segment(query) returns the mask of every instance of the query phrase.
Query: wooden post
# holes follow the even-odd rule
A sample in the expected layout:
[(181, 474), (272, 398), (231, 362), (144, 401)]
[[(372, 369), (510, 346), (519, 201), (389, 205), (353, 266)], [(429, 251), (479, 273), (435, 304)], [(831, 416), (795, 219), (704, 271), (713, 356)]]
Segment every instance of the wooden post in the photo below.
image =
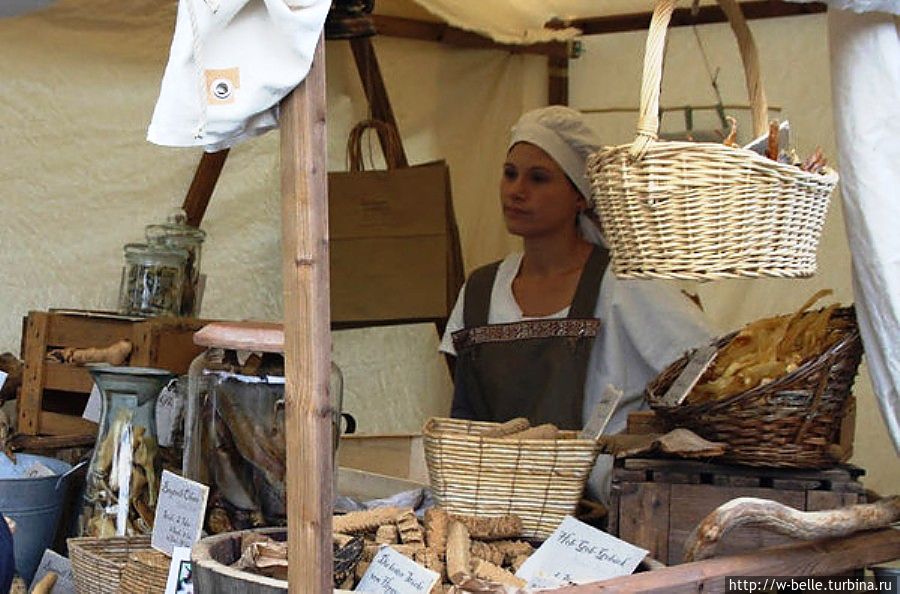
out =
[(548, 56), (548, 105), (562, 105), (567, 106), (569, 102), (568, 83), (568, 56)]
[(284, 313), (284, 344), (286, 372), (285, 417), (287, 464), (286, 482), (289, 553), (289, 592), (312, 594), (332, 591), (332, 552), (331, 519), (333, 498), (332, 461), (332, 408), (328, 394), (331, 352), (329, 293), (325, 68), (324, 38), (320, 38), (309, 75), (281, 104), (281, 162)]
[(182, 205), (187, 215), (187, 224), (195, 227), (199, 227), (229, 152), (229, 148), (217, 152), (211, 153), (204, 152)]
[[(372, 42), (370, 37), (359, 37), (350, 39), (351, 48), (364, 91), (372, 113), (372, 117), (392, 125), (399, 131)], [(387, 137), (379, 133), (379, 140), (383, 153), (387, 156)], [(408, 166), (407, 156), (401, 142), (401, 157), (399, 166), (404, 167)]]

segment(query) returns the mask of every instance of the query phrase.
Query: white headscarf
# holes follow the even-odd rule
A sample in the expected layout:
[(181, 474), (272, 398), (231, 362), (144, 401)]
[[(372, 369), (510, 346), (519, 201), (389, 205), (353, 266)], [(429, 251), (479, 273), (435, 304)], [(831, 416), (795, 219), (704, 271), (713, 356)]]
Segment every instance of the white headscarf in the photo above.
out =
[[(596, 133), (588, 127), (581, 113), (573, 109), (562, 106), (550, 106), (526, 112), (512, 128), (508, 150), (520, 142), (527, 142), (544, 150), (562, 169), (586, 200), (588, 205), (592, 205), (591, 187), (586, 168), (586, 159), (602, 145)], [(607, 245), (597, 226), (587, 216), (579, 215), (578, 224), (583, 237), (588, 241), (600, 245)]]

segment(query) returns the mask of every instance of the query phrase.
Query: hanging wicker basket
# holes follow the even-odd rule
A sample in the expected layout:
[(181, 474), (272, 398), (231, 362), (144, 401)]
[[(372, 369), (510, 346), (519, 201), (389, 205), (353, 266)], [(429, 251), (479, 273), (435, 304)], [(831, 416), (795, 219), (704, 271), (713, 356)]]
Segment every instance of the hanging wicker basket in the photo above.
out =
[[(729, 447), (722, 460), (758, 467), (823, 468), (834, 466), (838, 462), (831, 451), (841, 426), (842, 419), (852, 404), (851, 392), (863, 351), (862, 344), (853, 308), (836, 309), (828, 327), (839, 334), (838, 340), (822, 353), (805, 361), (795, 370), (773, 381), (720, 400), (669, 407), (661, 404), (663, 396), (685, 367), (691, 353), (673, 363), (648, 385), (646, 392), (647, 400), (656, 413), (672, 425), (685, 427), (707, 439), (727, 443)], [(735, 337), (736, 332), (717, 341), (720, 352)]]
[[(807, 278), (816, 272), (816, 253), (831, 194), (839, 179), (835, 172), (809, 173), (795, 166), (772, 160), (751, 150), (716, 143), (663, 141), (657, 139), (659, 99), (666, 31), (677, 0), (657, 0), (646, 45), (637, 136), (632, 144), (603, 148), (588, 160), (594, 204), (611, 248), (614, 272), (621, 278), (659, 278), (697, 280), (751, 277)], [(767, 102), (761, 82), (757, 49), (738, 5), (732, 0), (718, 0), (736, 35), (743, 62), (756, 137), (767, 132)]]

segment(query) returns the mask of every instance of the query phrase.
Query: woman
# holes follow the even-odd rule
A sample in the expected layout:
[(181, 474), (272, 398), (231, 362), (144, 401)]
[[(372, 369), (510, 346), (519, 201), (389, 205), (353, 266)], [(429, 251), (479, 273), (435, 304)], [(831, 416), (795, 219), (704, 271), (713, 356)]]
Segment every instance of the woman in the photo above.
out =
[[(555, 105), (525, 113), (513, 128), (500, 184), (501, 207), (508, 232), (523, 238), (523, 251), (472, 273), (462, 290), (450, 318), (440, 350), (456, 357), (454, 398), (451, 416), (497, 422), (524, 415), (534, 424), (551, 422), (564, 429), (580, 429), (609, 385), (625, 393), (605, 432), (614, 433), (624, 429), (628, 413), (640, 407), (645, 384), (686, 350), (707, 342), (712, 335), (700, 310), (675, 287), (659, 281), (624, 281), (616, 279), (608, 265), (608, 254), (596, 224), (589, 218), (590, 186), (586, 176), (586, 157), (600, 147), (598, 140), (577, 111)], [(595, 494), (603, 499), (610, 460), (606, 459), (595, 470)]]

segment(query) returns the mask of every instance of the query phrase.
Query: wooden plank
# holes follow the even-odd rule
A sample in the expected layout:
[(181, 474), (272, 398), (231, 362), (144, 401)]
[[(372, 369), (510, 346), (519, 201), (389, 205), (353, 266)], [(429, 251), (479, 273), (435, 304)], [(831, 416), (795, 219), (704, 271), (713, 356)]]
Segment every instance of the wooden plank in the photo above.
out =
[(568, 105), (569, 101), (569, 70), (568, 65), (569, 61), (568, 56), (548, 56), (548, 105)]
[(332, 543), (331, 526), (332, 504), (332, 406), (328, 395), (331, 349), (329, 294), (326, 107), (324, 39), (320, 37), (310, 71), (305, 80), (281, 103), (282, 272), (284, 296), (285, 359), (286, 368), (285, 415), (287, 458), (286, 476), (289, 547), (289, 590), (292, 594), (329, 592), (332, 588)]
[[(778, 491), (773, 489), (720, 487), (712, 485), (680, 485), (671, 486), (668, 543), (669, 558), (656, 557), (669, 564), (681, 563), (683, 559), (683, 548), (689, 534), (703, 518), (719, 506), (737, 497), (756, 497), (773, 500), (803, 510), (806, 503), (805, 493), (794, 491)], [(749, 527), (741, 527), (728, 534), (717, 548), (717, 556), (721, 556), (791, 542), (788, 537)]]
[(554, 42), (519, 45), (498, 43), (486, 36), (457, 28), (441, 22), (434, 22), (383, 15), (372, 15), (372, 20), (379, 35), (437, 42), (458, 47), (472, 49), (492, 49), (514, 53), (565, 56), (569, 54), (568, 44), (564, 42)]
[(124, 339), (131, 340), (134, 321), (92, 317), (84, 317), (61, 314), (55, 314), (51, 312), (49, 316), (49, 324), (45, 343), (49, 347), (67, 347), (78, 348), (105, 347)]
[(651, 410), (646, 411), (638, 411), (630, 413), (627, 418), (626, 434), (663, 434), (667, 432), (671, 429), (666, 423)]
[(721, 557), (669, 567), (586, 585), (568, 587), (555, 590), (555, 594), (615, 594), (620, 593), (673, 594), (728, 591), (721, 587), (726, 576), (813, 576), (835, 574), (900, 558), (900, 530), (885, 529), (861, 533), (845, 538), (815, 541), (759, 550), (735, 556)]
[(85, 435), (97, 433), (98, 425), (94, 423), (77, 416), (41, 411), (39, 421), (39, 430), (41, 434), (50, 435)]
[(818, 511), (835, 509), (859, 503), (859, 496), (854, 493), (846, 493), (823, 491), (810, 491), (806, 493), (806, 511)]
[(623, 464), (624, 468), (631, 470), (648, 470), (652, 471), (706, 474), (712, 473), (717, 476), (732, 476), (755, 477), (768, 480), (817, 480), (823, 482), (823, 488), (828, 488), (824, 483), (832, 484), (852, 482), (866, 472), (862, 469), (851, 465), (843, 465), (823, 470), (810, 470), (779, 468), (760, 468), (681, 460), (641, 458), (629, 458)]
[(424, 450), (421, 436), (413, 435), (342, 435), (340, 441), (337, 456), (339, 466), (405, 479), (420, 480), (421, 476), (413, 478), (414, 465), (417, 458), (415, 448)]
[(652, 557), (665, 561), (669, 556), (669, 545), (667, 537), (672, 509), (670, 502), (671, 485), (655, 483), (636, 483), (622, 486), (619, 495), (618, 529), (620, 538), (634, 545), (647, 549)]
[(55, 361), (46, 361), (44, 367), (44, 384), (43, 389), (48, 390), (58, 390), (70, 392), (89, 393), (92, 389), (94, 383), (88, 371), (85, 367), (60, 363)]
[(61, 449), (84, 447), (92, 447), (96, 440), (96, 429), (93, 433), (80, 435), (38, 436), (30, 436), (18, 434), (11, 438), (12, 447), (17, 450), (30, 451), (47, 451)]
[(203, 152), (196, 171), (183, 202), (182, 207), (187, 216), (187, 224), (199, 228), (229, 152), (229, 148), (212, 153)]
[[(653, 13), (647, 12), (572, 20), (560, 24), (578, 28), (586, 35), (592, 35), (632, 31), (647, 31)], [(825, 13), (826, 5), (820, 1), (803, 4), (795, 4), (765, 0), (755, 0), (756, 1), (741, 2), (740, 6), (747, 20)], [(690, 26), (696, 24), (722, 23), (728, 21), (721, 9), (717, 5), (700, 6), (696, 17), (692, 16), (690, 8), (675, 8), (669, 27)]]
[[(359, 76), (374, 119), (383, 121), (393, 126), (400, 133), (392, 108), (371, 38), (367, 37), (356, 37), (350, 39), (350, 44)], [(384, 155), (388, 155), (388, 138), (379, 131), (379, 142)], [(409, 163), (401, 141), (399, 160), (399, 167), (407, 167)]]
[(186, 374), (193, 359), (204, 351), (204, 347), (195, 344), (193, 339), (194, 333), (204, 327), (206, 321), (188, 318), (184, 318), (178, 324), (158, 323), (151, 323), (151, 359), (153, 366), (171, 371), (177, 374)]
[(194, 343), (206, 347), (214, 347), (237, 350), (245, 350), (280, 353), (284, 351), (284, 335), (283, 324), (268, 322), (214, 322), (207, 325), (193, 335)]
[(22, 384), (20, 391), (18, 405), (18, 432), (27, 435), (35, 435), (39, 433), (40, 418), (39, 414), (42, 407), (43, 388), (45, 364), (46, 341), (50, 315), (42, 312), (30, 312), (26, 324), (26, 334), (23, 351), (24, 369)]

